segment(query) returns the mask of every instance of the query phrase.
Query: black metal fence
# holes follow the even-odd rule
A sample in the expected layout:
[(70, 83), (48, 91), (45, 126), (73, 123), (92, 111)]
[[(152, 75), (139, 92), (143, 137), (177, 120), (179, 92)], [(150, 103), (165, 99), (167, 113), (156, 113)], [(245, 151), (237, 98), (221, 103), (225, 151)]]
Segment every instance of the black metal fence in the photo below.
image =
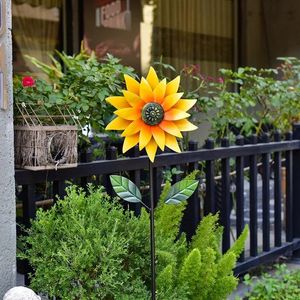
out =
[[(182, 230), (187, 232), (188, 237), (192, 236), (202, 216), (211, 213), (220, 212), (220, 221), (224, 228), (222, 246), (224, 252), (229, 248), (232, 242), (242, 231), (247, 222), (250, 229), (249, 242), (235, 270), (237, 275), (261, 264), (275, 259), (287, 253), (291, 254), (300, 249), (300, 125), (295, 125), (293, 133), (286, 133), (283, 140), (281, 134), (275, 133), (271, 138), (267, 135), (260, 137), (259, 142), (254, 134), (246, 145), (242, 136), (237, 136), (235, 145), (229, 145), (228, 139), (221, 139), (221, 147), (215, 148), (213, 140), (207, 140), (205, 148), (199, 150), (195, 142), (189, 142), (189, 151), (181, 153), (165, 153), (157, 156), (154, 165), (154, 188), (156, 200), (160, 194), (162, 183), (162, 169), (172, 166), (188, 172), (197, 169), (201, 170), (199, 177), (201, 183), (197, 192), (189, 199), (182, 223)], [(40, 185), (47, 190), (51, 186), (50, 198), (54, 199), (54, 195), (65, 196), (66, 181), (72, 180), (84, 186), (89, 182), (105, 184), (108, 192), (113, 193), (109, 181), (109, 174), (124, 172), (139, 186), (147, 186), (147, 179), (148, 157), (140, 156), (137, 148), (134, 149), (133, 157), (117, 159), (117, 148), (111, 147), (109, 154), (109, 159), (81, 164), (76, 168), (42, 171), (16, 170), (15, 177), (19, 193), (18, 197), (23, 213), (19, 220), (28, 227), (31, 219), (35, 217), (36, 205), (39, 201), (37, 191)], [(140, 207), (137, 205), (132, 207), (138, 215)], [(179, 179), (180, 175), (176, 175), (175, 181)]]

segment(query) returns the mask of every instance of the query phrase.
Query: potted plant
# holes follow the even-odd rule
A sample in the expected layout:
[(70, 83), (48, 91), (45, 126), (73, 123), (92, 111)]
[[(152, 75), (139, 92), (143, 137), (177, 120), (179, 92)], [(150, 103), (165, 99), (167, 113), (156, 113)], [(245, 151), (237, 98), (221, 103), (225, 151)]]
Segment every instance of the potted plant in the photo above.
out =
[[(81, 125), (85, 128), (85, 131), (80, 133), (79, 138), (81, 149), (89, 147), (92, 141), (103, 144), (103, 136), (106, 125), (110, 122), (113, 115), (113, 107), (104, 100), (111, 95), (123, 95), (123, 91), (124, 74), (135, 76), (133, 68), (122, 65), (118, 59), (109, 54), (99, 62), (94, 53), (89, 54), (82, 48), (80, 53), (71, 56), (57, 51), (56, 53), (61, 62), (52, 57), (53, 65), (47, 65), (31, 57), (26, 56), (34, 64), (47, 74), (49, 79), (56, 87), (58, 91), (56, 102), (62, 102), (75, 112)], [(104, 153), (99, 153), (99, 148), (95, 146), (94, 153), (97, 157)], [(116, 135), (112, 133), (109, 137), (116, 138)]]
[[(14, 120), (15, 142), (15, 162), (16, 166), (32, 170), (51, 169), (50, 168), (72, 167), (77, 165), (77, 140), (78, 124), (71, 111), (59, 102), (60, 97), (57, 91), (52, 85), (41, 79), (34, 80), (31, 76), (21, 78), (19, 77), (14, 77)], [(55, 106), (50, 104), (55, 102)]]

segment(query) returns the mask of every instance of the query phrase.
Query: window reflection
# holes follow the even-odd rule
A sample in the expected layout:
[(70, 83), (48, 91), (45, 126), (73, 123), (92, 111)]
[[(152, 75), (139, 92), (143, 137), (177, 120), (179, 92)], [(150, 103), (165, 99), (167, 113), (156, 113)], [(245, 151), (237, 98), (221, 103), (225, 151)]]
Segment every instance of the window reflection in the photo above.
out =
[[(185, 65), (194, 64), (202, 73), (216, 76), (219, 68), (233, 68), (233, 24), (234, 20), (233, 11), (233, 0), (104, 0), (83, 1), (83, 40), (85, 48), (90, 52), (95, 51), (96, 55), (100, 58), (110, 53), (122, 59), (123, 64), (132, 66), (139, 72), (145, 73), (153, 62), (160, 60), (161, 56), (164, 62), (173, 65), (177, 70), (181, 70)], [(50, 63), (49, 54), (53, 54), (55, 48), (61, 48), (61, 0), (13, 0), (12, 9), (13, 13), (14, 66), (15, 72), (37, 71), (31, 63), (25, 59), (26, 54), (32, 56), (46, 63)]]
[(232, 67), (233, 57), (233, 1), (227, 0), (189, 0), (185, 1), (175, 0), (156, 0), (154, 7), (152, 53), (152, 59), (157, 59), (162, 55), (165, 61), (173, 65), (178, 68), (182, 68), (186, 64), (190, 64), (199, 65), (202, 72), (215, 76), (219, 68), (224, 67)]
[(95, 50), (97, 57), (102, 57), (108, 52), (122, 59), (123, 63), (133, 66), (139, 71), (145, 72), (153, 61), (158, 61), (162, 55), (164, 62), (174, 65), (179, 70), (188, 64), (200, 65), (202, 72), (215, 76), (218, 69), (222, 67), (229, 68), (233, 66), (233, 0), (139, 0), (96, 0), (84, 2), (84, 44), (90, 51)]
[(131, 66), (138, 70), (140, 69), (140, 33), (141, 11), (141, 1), (119, 0), (93, 0), (84, 2), (84, 47), (90, 51), (95, 51), (96, 56), (100, 58), (106, 55), (106, 53), (110, 53), (119, 58), (121, 58), (123, 63)]
[(13, 35), (14, 73), (33, 72), (37, 73), (39, 71), (26, 59), (26, 55), (32, 56), (46, 63), (50, 63), (51, 60), (49, 54), (53, 55), (55, 49), (60, 48), (61, 32), (61, 1), (57, 0), (14, 0), (12, 3)]

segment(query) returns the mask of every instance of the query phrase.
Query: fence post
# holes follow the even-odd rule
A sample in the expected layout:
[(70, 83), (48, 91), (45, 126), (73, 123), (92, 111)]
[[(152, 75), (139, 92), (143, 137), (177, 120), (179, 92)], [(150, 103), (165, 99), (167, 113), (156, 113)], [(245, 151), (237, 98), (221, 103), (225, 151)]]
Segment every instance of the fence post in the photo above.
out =
[[(30, 224), (31, 220), (35, 218), (36, 210), (36, 205), (35, 200), (36, 194), (35, 196), (36, 190), (36, 185), (34, 184), (30, 184), (26, 186), (25, 185), (24, 192), (22, 201), (23, 203), (23, 222), (26, 228), (30, 227)], [(32, 268), (29, 263), (27, 259), (23, 262), (24, 264), (25, 273), (24, 276), (24, 282), (26, 286), (30, 286), (30, 282), (29, 273), (33, 272)]]
[[(141, 180), (141, 170), (136, 170), (128, 172), (130, 173), (130, 179), (135, 183), (138, 188), (140, 188)], [(139, 203), (129, 203), (129, 205), (130, 209), (134, 210), (136, 216), (139, 216), (141, 212), (141, 204)], [(138, 146), (136, 145), (133, 149), (133, 157), (138, 157), (140, 156), (140, 152)]]
[[(275, 152), (274, 155), (274, 220), (275, 226), (274, 224), (275, 234), (275, 247), (280, 247), (282, 243), (282, 222), (281, 218), (282, 210), (282, 199), (281, 178), (282, 178), (281, 174), (282, 170), (281, 171), (282, 166), (281, 159), (281, 152)], [(274, 136), (274, 141), (276, 142), (280, 142), (281, 140), (281, 136), (279, 131), (275, 131)]]
[[(293, 238), (293, 151), (286, 151), (286, 161), (285, 165), (286, 169), (286, 210), (285, 214), (286, 228), (286, 242), (292, 242)], [(292, 132), (288, 132), (287, 134), (286, 132), (286, 140), (290, 142), (293, 138), (293, 136)]]
[[(300, 149), (298, 150), (294, 150), (293, 153), (293, 207), (293, 237), (296, 238), (300, 238), (300, 220), (299, 216), (300, 206), (300, 187), (299, 183), (300, 173)], [(298, 123), (293, 125), (293, 138), (296, 140), (300, 140), (300, 124)], [(297, 254), (300, 254), (299, 250)]]
[(59, 180), (61, 181), (54, 181), (53, 184), (53, 203), (56, 203), (59, 198), (61, 199), (65, 197), (66, 195), (66, 184), (64, 180)]
[[(182, 221), (181, 228), (186, 234), (189, 241), (192, 237), (195, 233), (198, 225), (200, 221), (200, 200), (198, 194), (198, 190), (196, 190), (188, 200), (186, 208), (184, 212), (184, 215)], [(194, 141), (190, 141), (189, 144), (189, 151), (196, 151), (198, 148), (198, 143)], [(191, 172), (198, 169), (198, 162), (193, 162), (189, 164), (188, 168), (189, 172)]]
[[(114, 195), (112, 186), (110, 181), (110, 177), (108, 174), (104, 174), (106, 175), (103, 175), (103, 186), (105, 187), (106, 191), (110, 196)], [(116, 147), (115, 146), (111, 146), (108, 150), (107, 148), (106, 159), (109, 160), (113, 160), (117, 159), (118, 152)]]
[[(220, 220), (223, 227), (224, 227), (223, 232), (222, 249), (224, 253), (230, 248), (230, 215), (231, 211), (230, 194), (230, 165), (229, 158), (223, 158), (221, 161), (221, 173), (222, 177), (221, 180), (222, 190), (221, 209)], [(228, 138), (225, 138), (221, 139), (221, 147), (228, 147), (230, 146)]]
[[(206, 194), (204, 202), (204, 215), (206, 215), (210, 213), (216, 213), (216, 201), (215, 194), (214, 165), (214, 161), (209, 160), (205, 162), (206, 186)], [(206, 140), (206, 143), (205, 148), (208, 149), (214, 149), (214, 140), (210, 138)]]
[[(258, 252), (258, 247), (257, 232), (258, 227), (257, 220), (257, 165), (257, 156), (254, 154), (249, 156), (250, 168), (249, 174), (250, 176), (250, 230), (250, 256), (254, 257), (257, 256)], [(256, 144), (257, 142), (257, 136), (253, 134), (250, 138), (250, 143), (252, 144)]]
[[(244, 190), (244, 157), (242, 156), (238, 156), (240, 157), (236, 157), (236, 191), (236, 236), (238, 237), (242, 232), (245, 226), (245, 218), (244, 209), (245, 205)], [(241, 147), (244, 146), (244, 138), (241, 134), (236, 137), (236, 145)], [(240, 254), (239, 260), (240, 262), (244, 261), (245, 255), (244, 251)]]

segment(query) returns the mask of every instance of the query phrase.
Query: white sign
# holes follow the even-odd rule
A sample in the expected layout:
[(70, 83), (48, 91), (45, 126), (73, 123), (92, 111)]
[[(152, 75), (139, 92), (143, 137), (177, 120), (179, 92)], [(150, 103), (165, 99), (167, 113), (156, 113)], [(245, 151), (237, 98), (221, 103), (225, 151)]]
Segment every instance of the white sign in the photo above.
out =
[(106, 3), (106, 4), (96, 8), (96, 27), (103, 27), (107, 28), (120, 29), (129, 30), (131, 26), (131, 14), (129, 8), (129, 1), (127, 0), (125, 10), (122, 6), (122, 2), (125, 0), (116, 0)]

